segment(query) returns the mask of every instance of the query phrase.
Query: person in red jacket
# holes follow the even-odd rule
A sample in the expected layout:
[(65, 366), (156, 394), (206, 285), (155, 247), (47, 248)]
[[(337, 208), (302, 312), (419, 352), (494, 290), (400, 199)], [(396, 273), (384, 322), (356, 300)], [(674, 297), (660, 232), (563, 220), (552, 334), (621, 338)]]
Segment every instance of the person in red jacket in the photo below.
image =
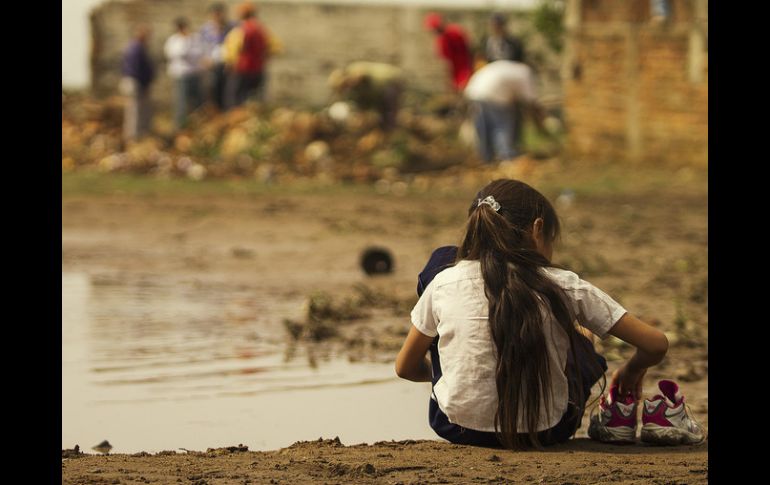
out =
[(437, 48), (439, 55), (447, 60), (450, 65), (453, 85), (456, 91), (460, 91), (464, 88), (473, 72), (472, 67), (472, 56), (469, 46), (468, 37), (464, 30), (458, 24), (445, 24), (441, 16), (436, 13), (430, 13), (425, 18), (425, 27), (429, 30), (433, 31), (437, 36), (436, 41)]
[(250, 97), (255, 96), (260, 101), (264, 99), (265, 67), (269, 52), (268, 35), (266, 29), (256, 18), (256, 8), (251, 2), (245, 2), (238, 7), (238, 11), (241, 22), (239, 27), (242, 40), (234, 67), (234, 78), (235, 88), (234, 105), (240, 105)]

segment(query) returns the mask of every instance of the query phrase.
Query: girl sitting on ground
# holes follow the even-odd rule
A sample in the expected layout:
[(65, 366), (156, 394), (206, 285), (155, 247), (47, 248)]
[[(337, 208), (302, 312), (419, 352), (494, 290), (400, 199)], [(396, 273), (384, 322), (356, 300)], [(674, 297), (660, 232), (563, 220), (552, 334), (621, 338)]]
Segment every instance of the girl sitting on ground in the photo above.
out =
[(436, 250), (419, 279), (418, 292), (422, 295), (411, 313), (412, 326), (396, 359), (396, 374), (408, 380), (433, 383), (429, 411), (430, 424), (437, 434), (453, 443), (514, 448), (549, 445), (567, 441), (578, 429), (592, 387), (607, 371), (606, 360), (593, 349), (594, 335), (605, 338), (611, 334), (637, 348), (635, 354), (612, 375), (610, 399), (602, 399), (601, 412), (592, 421), (588, 434), (602, 441), (633, 442), (636, 428), (636, 404), (641, 396), (643, 379), (648, 368), (660, 362), (669, 348), (666, 335), (632, 315), (608, 295), (575, 274), (551, 265), (553, 246), (561, 230), (555, 210), (545, 197), (524, 182), (503, 179), (491, 182), (478, 193), (470, 206), (465, 236), (460, 248), (446, 247)]

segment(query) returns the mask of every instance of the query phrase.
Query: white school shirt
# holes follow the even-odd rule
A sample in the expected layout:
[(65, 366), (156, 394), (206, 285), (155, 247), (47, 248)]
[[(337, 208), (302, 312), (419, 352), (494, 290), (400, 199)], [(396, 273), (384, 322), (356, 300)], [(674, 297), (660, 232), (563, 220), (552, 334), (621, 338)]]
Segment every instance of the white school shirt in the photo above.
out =
[(164, 52), (168, 60), (168, 75), (174, 79), (179, 79), (189, 74), (197, 72), (201, 70), (201, 57), (203, 53), (197, 38), (194, 34), (183, 35), (177, 32), (169, 37), (164, 45)]
[[(488, 301), (484, 292), (484, 284), (479, 261), (463, 260), (436, 275), (427, 287), (411, 313), (412, 324), (423, 334), (431, 337), (440, 336), (438, 344), (442, 375), (434, 387), (434, 397), (439, 407), (447, 416), (450, 422), (473, 430), (495, 432), (494, 421), (498, 400), (495, 379), (496, 349), (490, 334), (488, 319)], [(542, 268), (544, 272), (564, 290), (580, 323), (602, 339), (607, 337), (607, 332), (627, 311), (605, 293), (572, 272), (555, 268)], [(569, 343), (568, 338), (549, 311), (545, 324), (546, 342), (551, 376), (552, 402), (549, 410), (542, 401), (537, 431), (551, 428), (560, 421), (568, 406), (568, 384), (565, 372)], [(520, 417), (518, 429), (522, 432), (528, 431), (524, 418)]]
[(515, 101), (533, 101), (536, 96), (536, 91), (534, 79), (531, 68), (525, 64), (507, 60), (498, 60), (485, 65), (474, 73), (469, 80), (464, 92), (466, 98), (472, 101), (488, 102), (499, 105), (509, 105)]

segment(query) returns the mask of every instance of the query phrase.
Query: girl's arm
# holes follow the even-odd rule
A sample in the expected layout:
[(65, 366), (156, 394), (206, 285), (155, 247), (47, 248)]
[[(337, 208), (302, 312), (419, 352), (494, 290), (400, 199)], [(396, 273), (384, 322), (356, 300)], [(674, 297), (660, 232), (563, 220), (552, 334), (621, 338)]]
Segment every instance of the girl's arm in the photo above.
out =
[(617, 384), (621, 395), (633, 394), (637, 399), (641, 399), (643, 378), (648, 368), (659, 363), (664, 357), (668, 349), (668, 340), (664, 333), (647, 324), (627, 312), (618, 321), (609, 331), (610, 334), (636, 347), (636, 352), (626, 363), (613, 374), (611, 384)]
[(427, 382), (431, 381), (432, 375), (430, 363), (426, 356), (434, 337), (430, 337), (423, 334), (412, 325), (404, 343), (396, 358), (395, 369), (398, 376), (404, 379), (416, 382)]

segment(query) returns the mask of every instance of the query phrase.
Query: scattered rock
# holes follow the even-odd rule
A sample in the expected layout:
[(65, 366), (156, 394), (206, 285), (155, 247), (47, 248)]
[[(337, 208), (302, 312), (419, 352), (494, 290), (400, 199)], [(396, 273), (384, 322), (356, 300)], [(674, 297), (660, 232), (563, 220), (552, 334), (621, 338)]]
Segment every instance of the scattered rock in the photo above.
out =
[(361, 256), (360, 264), (366, 275), (385, 274), (393, 272), (393, 258), (391, 253), (388, 249), (381, 247), (369, 247), (364, 250)]
[(253, 250), (247, 248), (239, 247), (235, 247), (231, 249), (231, 253), (235, 258), (240, 259), (250, 259), (254, 258), (255, 254)]
[[(396, 129), (385, 134), (379, 127), (380, 121), (377, 112), (353, 110), (346, 102), (335, 103), (326, 110), (312, 111), (281, 107), (271, 110), (250, 104), (219, 115), (205, 110), (191, 115), (188, 130), (177, 135), (149, 136), (139, 141), (124, 144), (122, 140), (122, 104), (111, 100), (97, 100), (84, 95), (62, 96), (62, 171), (95, 168), (105, 172), (139, 173), (167, 177), (185, 177), (195, 180), (253, 176), (266, 184), (279, 178), (287, 182), (303, 176), (322, 184), (348, 181), (371, 183), (381, 178), (385, 168), (394, 171), (400, 179), (405, 175), (462, 165), (474, 158), (475, 150), (457, 137), (465, 117), (452, 100), (439, 101), (438, 105), (453, 106), (427, 114), (410, 107), (401, 108)], [(405, 193), (408, 183), (393, 177), (386, 177), (396, 195)], [(159, 131), (165, 120), (157, 119), (154, 124)]]

